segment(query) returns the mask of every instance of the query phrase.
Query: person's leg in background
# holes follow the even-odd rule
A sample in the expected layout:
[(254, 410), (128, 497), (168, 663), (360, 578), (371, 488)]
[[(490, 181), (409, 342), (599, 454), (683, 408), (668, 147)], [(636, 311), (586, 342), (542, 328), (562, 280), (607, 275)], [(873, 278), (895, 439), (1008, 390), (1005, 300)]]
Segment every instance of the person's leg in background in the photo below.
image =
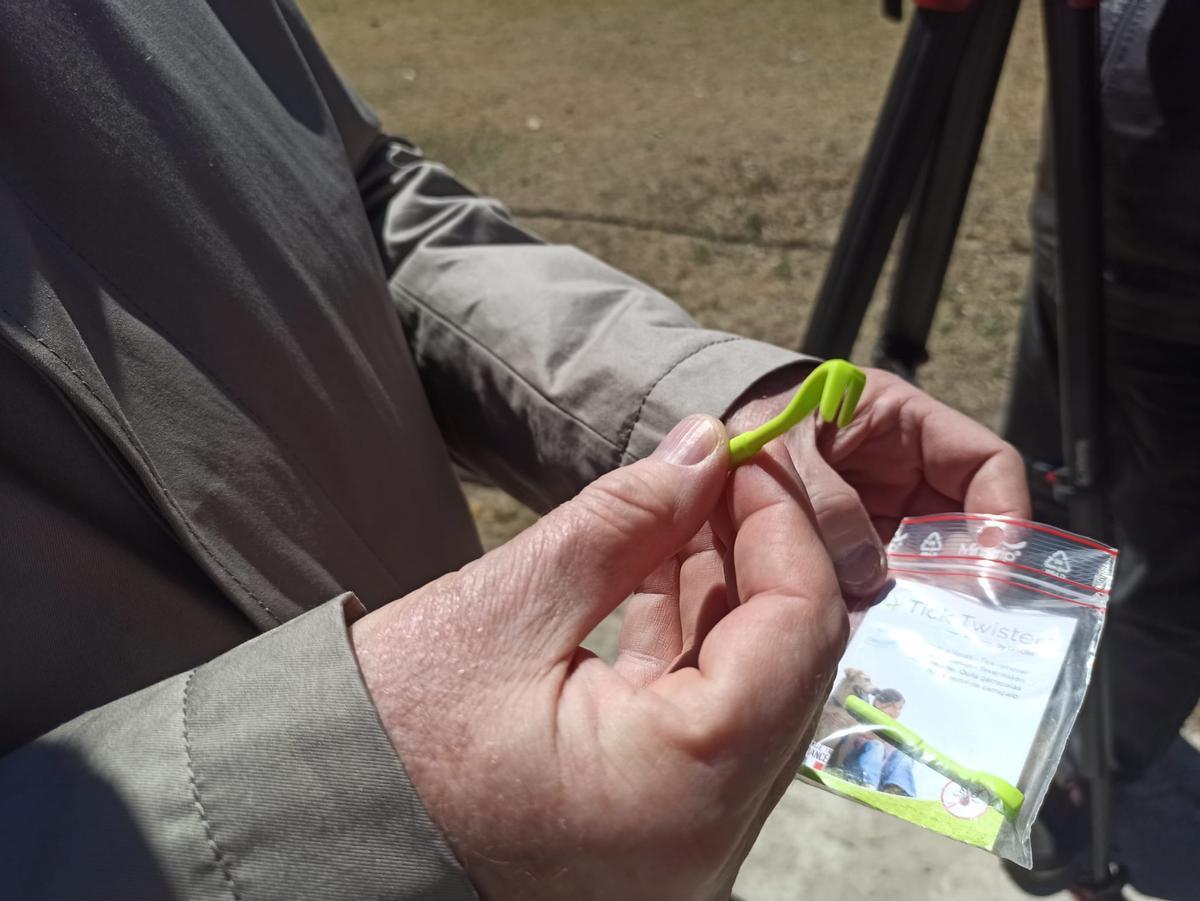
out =
[(857, 749), (849, 755), (844, 767), (844, 772), (849, 779), (870, 788), (876, 788), (880, 786), (880, 780), (886, 756), (886, 748), (882, 741), (873, 739), (866, 741)]
[[(1167, 851), (1172, 840), (1194, 841), (1200, 784), (1200, 754), (1186, 747), (1179, 737), (1180, 726), (1200, 701), (1200, 347), (1108, 330), (1110, 458), (1108, 499), (1113, 526), (1112, 540), (1121, 551), (1103, 639), (1104, 666), (1108, 667), (1118, 796), (1118, 847), (1137, 887), (1163, 897), (1186, 897), (1154, 885), (1193, 885), (1200, 877), (1200, 867), (1192, 855)], [(1034, 276), (1024, 322), (1006, 435), (1032, 461), (1060, 466), (1057, 379), (1053, 299)], [(1058, 797), (1048, 796), (1043, 825), (1053, 832), (1044, 854), (1052, 870), (1087, 847), (1087, 819), (1064, 794)], [(1034, 484), (1036, 519), (1068, 527), (1066, 512), (1042, 485)], [(1170, 777), (1156, 771), (1169, 754)], [(1157, 796), (1150, 810), (1146, 798)]]
[(878, 783), (880, 790), (895, 794), (901, 794), (911, 798), (916, 796), (913, 772), (913, 759), (901, 751), (894, 749), (887, 755)]
[[(1111, 688), (1113, 737), (1118, 779), (1125, 784), (1117, 803), (1137, 803), (1135, 782), (1173, 750), (1182, 723), (1200, 699), (1200, 127), (1200, 98), (1193, 89), (1200, 74), (1200, 58), (1193, 49), (1200, 38), (1200, 5), (1188, 0), (1130, 0), (1103, 5), (1105, 204), (1109, 469), (1106, 478), (1114, 544), (1121, 550), (1103, 641)], [(1044, 164), (1033, 211), (1035, 254), (1005, 433), (1031, 463), (1062, 465), (1057, 356), (1054, 195)], [(1036, 518), (1069, 527), (1064, 508), (1055, 502), (1037, 470), (1031, 472)], [(1072, 816), (1066, 795), (1048, 799), (1043, 825), (1086, 825), (1086, 817)], [(1157, 824), (1164, 840), (1184, 831), (1168, 819)], [(1176, 862), (1200, 878), (1190, 853)]]
[[(1115, 543), (1120, 550), (1112, 601), (1105, 626), (1105, 651), (1110, 668), (1117, 764), (1121, 776), (1134, 779), (1163, 755), (1200, 699), (1200, 348), (1108, 330), (1110, 458), (1108, 497)], [(1036, 272), (1024, 322), (1005, 436), (1032, 462), (1061, 466), (1053, 298)], [(1035, 518), (1068, 527), (1066, 514), (1034, 472)]]

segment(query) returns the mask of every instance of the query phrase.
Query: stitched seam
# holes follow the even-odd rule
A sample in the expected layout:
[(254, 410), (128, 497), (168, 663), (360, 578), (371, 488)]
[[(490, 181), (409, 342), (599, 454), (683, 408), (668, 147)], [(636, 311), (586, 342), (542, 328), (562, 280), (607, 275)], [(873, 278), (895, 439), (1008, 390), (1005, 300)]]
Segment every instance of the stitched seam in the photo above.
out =
[(193, 803), (203, 827), (205, 837), (218, 868), (229, 888), (230, 894), (235, 901), (241, 901), (242, 897), (232, 876), (227, 858), (222, 852), (216, 841), (212, 827), (202, 803), (196, 778), (189, 733), (188, 712), (188, 703), (191, 686), (197, 670), (193, 669), (189, 672), (184, 686), (182, 704), (182, 733), (189, 784)]
[(399, 282), (393, 281), (392, 286), (422, 308), (452, 331), (468, 341), (483, 352), (529, 391), (534, 396), (614, 449), (619, 450), (620, 445), (571, 412), (561, 407), (543, 393), (510, 363), (502, 358), (473, 335), (432, 306), (427, 301)]
[(628, 449), (635, 429), (640, 420), (647, 401), (659, 384), (663, 380), (685, 362), (701, 352), (716, 346), (744, 339), (738, 336), (727, 336), (713, 340), (696, 348), (671, 365), (654, 380), (644, 394), (633, 416), (625, 430), (622, 445), (621, 455), (622, 459), (629, 453)]
[(225, 565), (191, 524), (178, 505), (128, 429), (123, 426), (120, 419), (77, 370), (40, 337), (32, 331), (5, 306), (0, 305), (0, 311), (10, 320), (54, 357), (72, 375), (106, 412), (125, 436), (146, 468), (148, 474), (189, 534), (213, 563), (247, 595), (277, 625), (282, 624), (280, 618), (244, 583)]
[(88, 257), (75, 247), (58, 231), (5, 178), (5, 182), (18, 200), (41, 225), (64, 247), (85, 265), (116, 294), (142, 315), (163, 336), (169, 339), (174, 347), (234, 400), (241, 412), (265, 433), (271, 436), (305, 475), (333, 510), (376, 561), (384, 572), (395, 579), (395, 575), (367, 540), (348, 520), (302, 459), (282, 437), (266, 425), (228, 384), (220, 379), (199, 361), (173, 333), (167, 329), (144, 307), (137, 302), (112, 279), (103, 273)]

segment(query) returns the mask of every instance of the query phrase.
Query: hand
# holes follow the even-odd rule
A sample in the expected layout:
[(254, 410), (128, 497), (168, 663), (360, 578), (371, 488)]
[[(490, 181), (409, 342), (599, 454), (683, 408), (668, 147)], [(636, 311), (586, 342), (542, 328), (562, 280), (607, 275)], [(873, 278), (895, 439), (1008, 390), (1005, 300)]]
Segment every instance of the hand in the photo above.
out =
[[(691, 417), (679, 425), (651, 457), (608, 474), (500, 549), (353, 624), (352, 638), (369, 692), (419, 794), (485, 898), (728, 899), (734, 877), (768, 813), (791, 779), (844, 647), (848, 621), (833, 572), (796, 474), (768, 459), (729, 472), (725, 429), (711, 417)], [(644, 580), (652, 575), (627, 618), (620, 659), (611, 667), (579, 647), (579, 642)], [(706, 628), (692, 666), (680, 659), (689, 617), (718, 597), (722, 619)], [(710, 517), (723, 524), (720, 543), (736, 573), (729, 587), (710, 538), (695, 538)]]
[[(869, 597), (877, 593), (887, 579), (884, 546), (902, 517), (956, 511), (1030, 517), (1030, 504), (1023, 463), (1017, 451), (985, 427), (888, 372), (868, 368), (866, 387), (853, 422), (840, 431), (813, 418), (761, 452), (790, 461), (803, 481), (844, 594), (848, 597)], [(737, 405), (728, 418), (731, 435), (749, 430), (774, 416), (791, 398), (805, 372), (788, 369), (758, 383)]]

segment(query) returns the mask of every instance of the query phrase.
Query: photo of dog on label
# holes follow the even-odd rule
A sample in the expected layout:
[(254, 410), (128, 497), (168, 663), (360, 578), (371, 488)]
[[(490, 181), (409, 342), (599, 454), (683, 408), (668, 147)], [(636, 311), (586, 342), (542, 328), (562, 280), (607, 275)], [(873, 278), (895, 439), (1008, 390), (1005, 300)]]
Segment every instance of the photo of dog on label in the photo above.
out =
[(851, 695), (867, 702), (894, 719), (899, 719), (906, 702), (904, 695), (896, 688), (879, 688), (864, 670), (848, 667), (833, 689), (823, 709), (809, 754), (810, 760), (820, 764), (817, 768), (834, 771), (845, 778), (867, 787), (892, 794), (914, 797), (916, 793), (912, 772), (912, 759), (879, 736), (875, 729), (859, 721), (846, 708), (846, 701)]

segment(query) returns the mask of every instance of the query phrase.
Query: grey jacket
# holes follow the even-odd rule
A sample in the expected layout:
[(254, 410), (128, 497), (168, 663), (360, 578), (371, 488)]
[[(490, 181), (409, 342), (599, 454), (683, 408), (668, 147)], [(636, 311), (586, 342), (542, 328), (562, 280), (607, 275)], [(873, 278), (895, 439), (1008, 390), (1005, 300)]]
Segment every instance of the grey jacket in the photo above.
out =
[[(337, 77), (289, 0), (5, 0), (0, 6), (0, 343), (7, 359), (36, 375), (107, 468), (95, 470), (156, 523), (195, 577), (155, 582), (154, 603), (121, 610), (125, 625), (84, 590), (28, 598), (20, 586), (74, 567), (121, 571), (123, 543), (100, 533), (83, 556), (70, 536), (1, 535), (15, 569), (0, 571), (0, 672), (23, 680), (0, 691), (0, 722), (26, 724), (4, 731), (16, 745), (0, 762), (0, 898), (348, 899), (473, 896), (468, 882), (413, 791), (364, 691), (346, 636), (347, 615), (387, 602), (464, 563), (480, 550), (451, 462), (473, 469), (538, 509), (558, 504), (600, 473), (644, 454), (686, 412), (723, 413), (754, 380), (799, 358), (778, 348), (701, 328), (664, 296), (575, 249), (545, 244), (403, 141), (392, 139)], [(94, 597), (115, 596), (105, 581)]]

